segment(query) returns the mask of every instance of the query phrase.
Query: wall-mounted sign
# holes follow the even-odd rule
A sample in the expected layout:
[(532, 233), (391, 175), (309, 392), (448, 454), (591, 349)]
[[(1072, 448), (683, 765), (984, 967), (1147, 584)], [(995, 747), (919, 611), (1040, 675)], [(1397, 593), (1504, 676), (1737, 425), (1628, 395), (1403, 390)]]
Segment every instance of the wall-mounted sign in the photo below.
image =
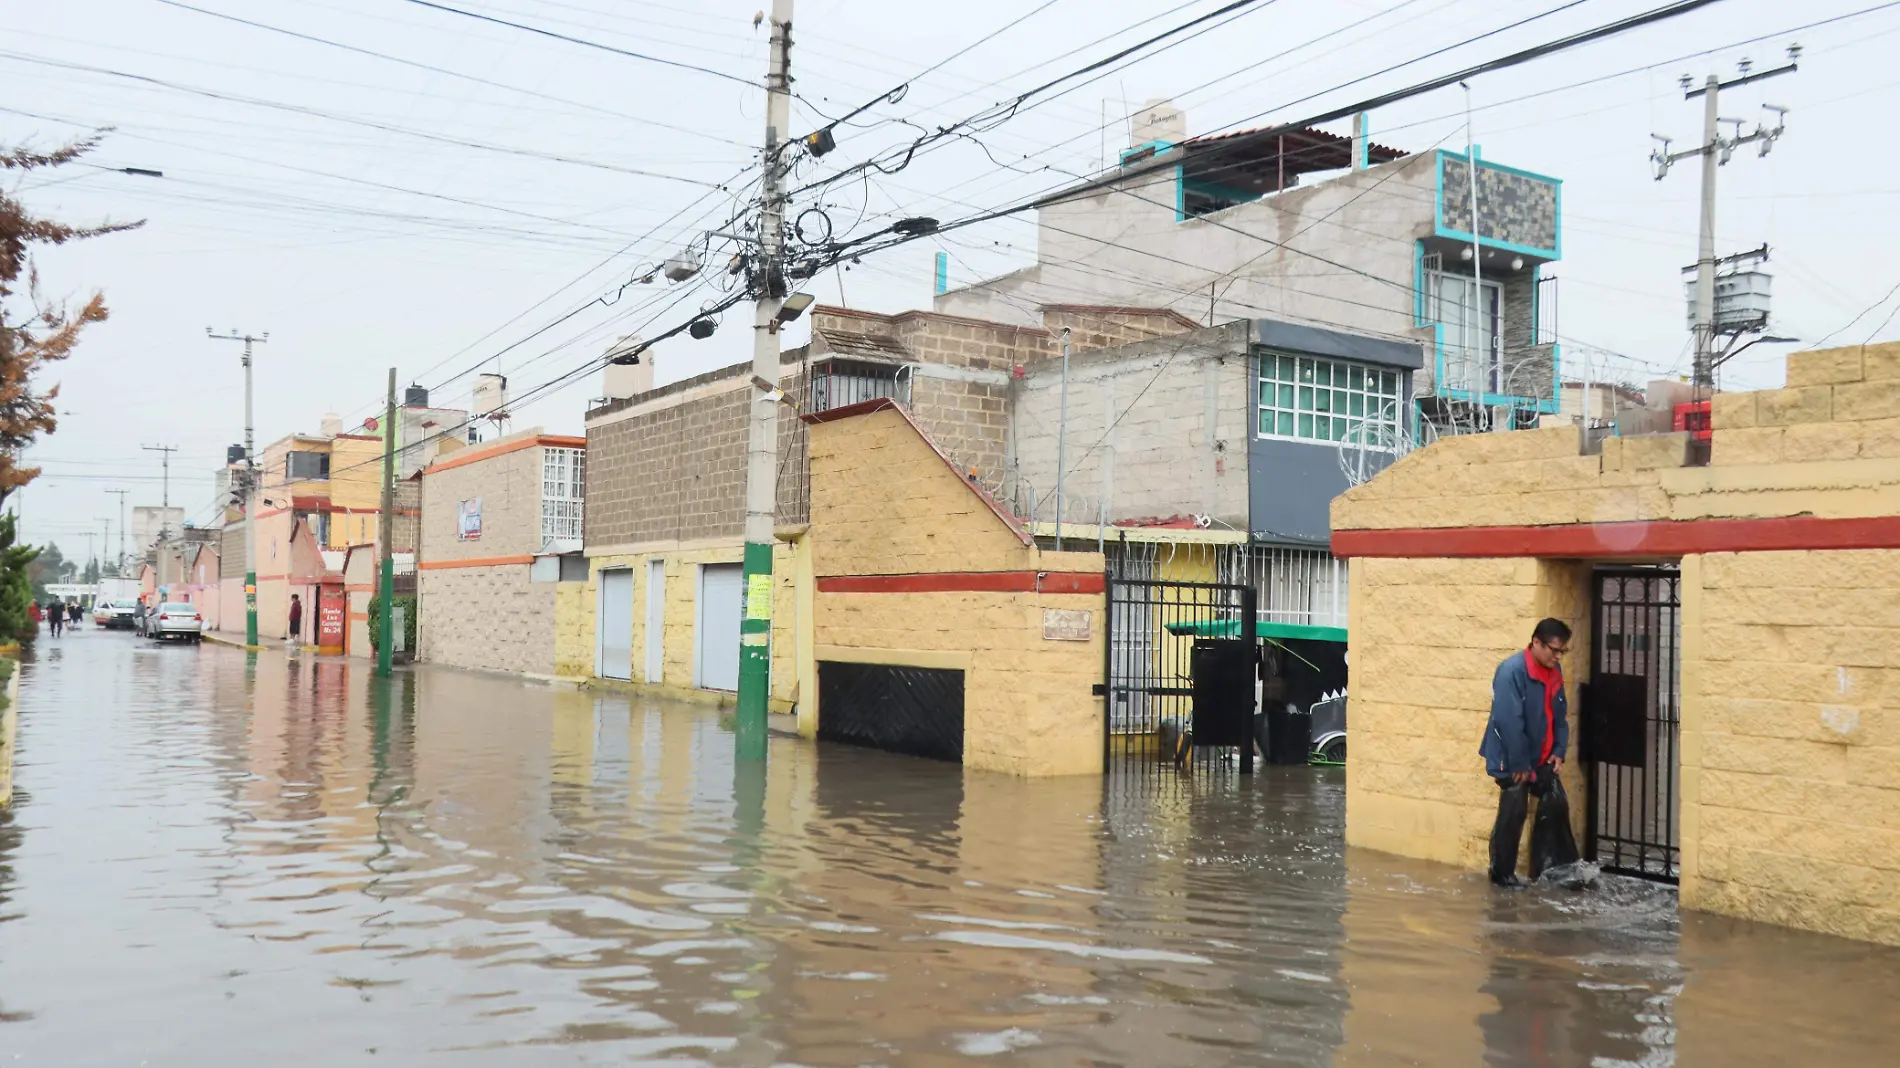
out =
[(1092, 613), (1086, 610), (1044, 609), (1043, 614), (1042, 630), (1044, 640), (1071, 641), (1090, 641), (1092, 636)]
[(482, 499), (477, 497), (463, 500), (458, 503), (458, 539), (465, 541), (480, 539), (482, 531)]

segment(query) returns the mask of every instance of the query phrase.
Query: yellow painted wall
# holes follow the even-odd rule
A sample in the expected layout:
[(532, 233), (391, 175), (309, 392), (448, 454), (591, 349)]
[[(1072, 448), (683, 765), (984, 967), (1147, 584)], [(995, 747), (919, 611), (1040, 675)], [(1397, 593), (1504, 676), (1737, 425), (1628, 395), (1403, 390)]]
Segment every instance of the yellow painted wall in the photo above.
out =
[[(819, 590), (814, 596), (813, 637), (816, 659), (962, 669), (965, 681), (964, 766), (1021, 775), (1101, 773), (1103, 704), (1090, 690), (1100, 680), (1104, 658), (1104, 597), (1100, 594), (985, 593), (845, 593)], [(811, 427), (811, 527), (815, 575), (820, 583), (831, 576), (1024, 571), (1103, 573), (1101, 554), (1042, 552), (1019, 536), (947, 465), (899, 411), (885, 410)], [(1044, 610), (1081, 610), (1091, 615), (1090, 641), (1059, 641), (1043, 637)]]
[[(633, 689), (698, 700), (732, 701), (731, 693), (695, 689), (693, 676), (695, 612), (699, 565), (742, 562), (743, 543), (732, 542), (724, 544), (671, 547), (643, 553), (591, 557), (588, 583), (560, 583), (556, 596), (555, 675), (582, 679), (595, 677), (599, 572), (607, 568), (631, 568), (633, 575)], [(787, 544), (779, 543), (774, 556), (775, 599), (772, 644), (772, 711), (789, 712), (799, 691), (795, 635), (796, 627), (793, 551)], [(665, 590), (662, 679), (657, 685), (645, 682), (649, 560), (664, 560)]]
[[(1347, 844), (1470, 867), (1484, 867), (1498, 793), (1477, 752), (1489, 712), (1492, 676), (1502, 659), (1524, 648), (1537, 621), (1549, 615), (1564, 619), (1573, 627), (1576, 650), (1566, 667), (1566, 688), (1572, 714), (1572, 758), (1576, 755), (1577, 686), (1589, 661), (1589, 607), (1584, 565), (1529, 559), (1371, 559), (1355, 560), (1350, 572), (1351, 672), (1348, 715)], [(1565, 783), (1574, 800), (1573, 820), (1582, 827), (1584, 784), (1574, 760), (1565, 768)]]
[[(1683, 906), (1900, 945), (1900, 556), (1900, 550), (1713, 553), (1682, 558), (1680, 816)], [(1600, 456), (1581, 456), (1574, 427), (1449, 439), (1415, 453), (1334, 502), (1335, 530), (1783, 517), (1862, 518), (1900, 515), (1900, 343), (1795, 354), (1789, 361), (1788, 389), (1716, 396), (1711, 465), (1685, 468), (1683, 435), (1609, 440)], [(1589, 612), (1589, 563), (1526, 559), (1365, 559), (1351, 567), (1351, 688), (1347, 842), (1470, 867), (1482, 866), (1497, 794), (1476, 754), (1494, 665), (1524, 643), (1536, 619), (1552, 614), (1578, 625)], [(1567, 667), (1573, 711), (1591, 661), (1586, 628)], [(1583, 812), (1582, 784), (1568, 777), (1575, 816)]]

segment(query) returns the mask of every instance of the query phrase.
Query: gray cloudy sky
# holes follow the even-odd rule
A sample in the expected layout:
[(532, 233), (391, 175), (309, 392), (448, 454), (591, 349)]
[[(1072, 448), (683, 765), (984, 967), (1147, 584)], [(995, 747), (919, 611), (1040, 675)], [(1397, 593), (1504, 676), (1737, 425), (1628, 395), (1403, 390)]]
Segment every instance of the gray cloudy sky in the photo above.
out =
[[(66, 0), (10, 4), (0, 58), (0, 139), (43, 145), (111, 126), (93, 162), (164, 170), (162, 180), (77, 168), (20, 183), (31, 207), (72, 222), (145, 218), (145, 229), (47, 253), (39, 261), (51, 295), (104, 289), (114, 313), (51, 378), (61, 382), (62, 427), (29, 455), (48, 471), (22, 495), (27, 537), (79, 554), (126, 487), (134, 504), (159, 502), (158, 459), (140, 445), (178, 444), (171, 498), (199, 522), (212, 517), (211, 472), (243, 430), (237, 345), (205, 338), (205, 326), (271, 332), (257, 360), (259, 445), (336, 410), (355, 423), (377, 406), (387, 367), (434, 389), (437, 403), (463, 403), (474, 371), (499, 368), (517, 395), (581, 366), (620, 333), (669, 327), (720, 294), (712, 287), (635, 286), (589, 307), (693, 236), (728, 219), (748, 190), (761, 123), (765, 36), (752, 17), (768, 0), (446, 0), (442, 2), (704, 70), (607, 53), (397, 0)], [(1764, 101), (1791, 107), (1787, 134), (1766, 160), (1745, 149), (1721, 174), (1720, 250), (1772, 243), (1776, 331), (1808, 340), (1900, 337), (1883, 298), (1900, 273), (1878, 250), (1895, 242), (1896, 187), (1875, 116), (1892, 111), (1900, 77), (1885, 66), (1900, 28), (1900, 3), (1728, 0), (1675, 21), (1473, 82), (1476, 134), (1487, 158), (1565, 180), (1561, 324), (1569, 372), (1589, 353), (1593, 373), (1639, 381), (1689, 369), (1679, 267), (1695, 259), (1696, 165), (1651, 180), (1651, 131), (1695, 141), (1701, 109), (1683, 101), (1676, 78), (1781, 63), (1785, 43), (1803, 45), (1802, 71), (1725, 95), (1723, 114), (1754, 120)], [(1127, 63), (982, 135), (933, 147), (900, 174), (838, 184), (822, 201), (842, 234), (910, 213), (949, 218), (1053, 186), (1095, 167), (1126, 138), (1122, 116), (1150, 97), (1176, 97), (1194, 133), (1289, 120), (1655, 6), (1628, 0), (1267, 0), (1174, 47)], [(913, 129), (962, 117), (1222, 4), (1218, 1), (800, 0), (795, 15), (795, 128), (807, 129), (908, 79), (1016, 19), (1021, 22), (915, 80), (907, 96), (840, 131), (838, 152), (799, 174), (806, 181), (903, 142)], [(813, 281), (819, 297), (886, 311), (928, 306), (935, 243), (919, 242)], [(1463, 96), (1453, 89), (1374, 113), (1377, 140), (1409, 150), (1463, 143)], [(1033, 216), (960, 232), (953, 284), (1025, 264), (1034, 254)], [(713, 339), (660, 348), (662, 382), (746, 358), (749, 318), (736, 312)], [(514, 425), (577, 431), (597, 374), (522, 407)], [(1736, 361), (1725, 386), (1778, 385), (1781, 349), (1760, 345)], [(1333, 87), (1543, 11), (1549, 16), (1342, 90)]]

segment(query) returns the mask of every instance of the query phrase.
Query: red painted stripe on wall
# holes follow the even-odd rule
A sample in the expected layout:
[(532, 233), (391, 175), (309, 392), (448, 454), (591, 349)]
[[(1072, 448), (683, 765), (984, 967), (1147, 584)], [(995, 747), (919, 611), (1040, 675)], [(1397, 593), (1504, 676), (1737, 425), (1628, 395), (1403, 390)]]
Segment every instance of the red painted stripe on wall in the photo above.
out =
[(1581, 558), (1677, 556), (1724, 552), (1873, 549), (1900, 548), (1900, 515), (1863, 518), (1829, 518), (1803, 517), (1666, 521), (1526, 527), (1420, 528), (1335, 531), (1332, 537), (1331, 550), (1338, 557), (1514, 557)]
[(1091, 594), (1105, 592), (1105, 575), (1098, 573), (1013, 571), (974, 573), (924, 573), (893, 575), (831, 576), (817, 578), (816, 588), (819, 592), (830, 593), (1032, 592), (1059, 594)]
[(524, 564), (531, 564), (534, 558), (531, 554), (514, 555), (431, 561), (424, 561), (417, 564), (417, 568), (426, 570), (479, 567)]

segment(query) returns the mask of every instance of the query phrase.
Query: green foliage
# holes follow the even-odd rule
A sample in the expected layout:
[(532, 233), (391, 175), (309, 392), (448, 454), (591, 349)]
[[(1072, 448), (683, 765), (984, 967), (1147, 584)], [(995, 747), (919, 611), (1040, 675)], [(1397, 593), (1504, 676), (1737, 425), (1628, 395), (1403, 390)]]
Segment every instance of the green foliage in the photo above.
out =
[(0, 641), (16, 641), (22, 644), (32, 643), (38, 635), (38, 627), (27, 611), (34, 597), (27, 569), (40, 552), (36, 547), (17, 545), (17, 525), (15, 515), (9, 514), (0, 518)]
[[(417, 598), (412, 594), (399, 594), (393, 600), (400, 610), (404, 625), (404, 635), (401, 648), (413, 655), (416, 645), (416, 634)], [(381, 618), (381, 598), (378, 594), (369, 600), (367, 610), (367, 628), (372, 649), (380, 652)]]
[(56, 544), (47, 543), (28, 567), (28, 575), (34, 600), (44, 603), (49, 598), (46, 587), (51, 584), (71, 583), (75, 580), (76, 568), (74, 562), (64, 559)]

